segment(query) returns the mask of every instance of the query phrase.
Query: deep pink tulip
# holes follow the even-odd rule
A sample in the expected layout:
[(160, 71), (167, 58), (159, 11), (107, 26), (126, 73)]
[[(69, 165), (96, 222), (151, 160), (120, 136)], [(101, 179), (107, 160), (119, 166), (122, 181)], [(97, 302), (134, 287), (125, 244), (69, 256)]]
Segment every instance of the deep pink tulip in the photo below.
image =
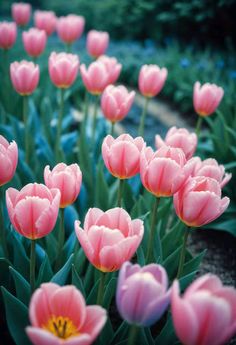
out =
[(166, 68), (160, 68), (159, 66), (155, 65), (143, 65), (140, 71), (138, 81), (139, 89), (143, 96), (150, 98), (151, 98), (157, 95), (162, 89), (166, 80), (168, 72)]
[(12, 12), (12, 16), (17, 25), (22, 26), (23, 26), (27, 25), (30, 19), (31, 13), (31, 5), (27, 3), (19, 2), (21, 3), (13, 3), (11, 7)]
[(178, 216), (187, 226), (192, 227), (198, 227), (202, 226), (211, 222), (217, 218), (225, 211), (228, 206), (230, 201), (228, 197), (221, 198), (221, 189), (219, 183), (215, 180), (209, 177), (197, 176), (198, 177), (189, 178), (185, 184), (174, 196), (174, 204), (175, 210)]
[(86, 69), (86, 67), (83, 63), (80, 68), (81, 76), (84, 84), (88, 92), (95, 95), (100, 95), (104, 90), (109, 83), (109, 75), (105, 66), (102, 62), (95, 61), (89, 65), (88, 69)]
[(90, 208), (86, 215), (84, 223), (84, 231), (80, 226), (80, 221), (75, 221), (75, 231), (78, 239), (89, 261), (98, 269), (104, 272), (110, 272), (118, 270), (124, 262), (131, 259), (141, 242), (144, 231), (143, 222), (139, 219), (132, 220), (127, 212), (121, 208), (114, 208), (104, 212), (97, 208)]
[(130, 178), (134, 176), (140, 172), (140, 155), (142, 150), (145, 145), (142, 137), (133, 138), (128, 134), (123, 134), (115, 139), (110, 135), (106, 136), (103, 142), (102, 147), (102, 154), (104, 162), (107, 168), (112, 175), (121, 179), (126, 179)]
[(10, 49), (14, 44), (16, 40), (17, 32), (17, 27), (15, 23), (14, 22), (10, 22), (2, 21), (4, 22), (0, 22), (0, 48), (5, 49)]
[(109, 42), (109, 36), (108, 32), (96, 31), (97, 30), (92, 30), (88, 32), (87, 36), (87, 40), (86, 45), (88, 53), (93, 57), (96, 58), (104, 54), (107, 49)]
[(17, 145), (14, 141), (10, 143), (1, 135), (0, 136), (0, 163), (1, 161), (0, 168), (0, 186), (4, 185), (5, 184), (10, 181), (13, 177), (14, 176), (17, 165), (18, 159), (18, 149)]
[(106, 310), (99, 306), (95, 305), (86, 306), (84, 298), (80, 291), (73, 285), (62, 286), (62, 287), (54, 283), (44, 283), (32, 295), (29, 307), (29, 315), (31, 326), (26, 327), (26, 332), (31, 341), (35, 345), (88, 345), (92, 344), (105, 324), (107, 319)]
[(109, 78), (108, 83), (110, 84), (114, 84), (117, 80), (119, 77), (122, 67), (122, 66), (117, 60), (115, 57), (109, 57), (105, 55), (101, 55), (97, 60), (97, 61), (102, 62), (105, 66), (109, 75)]
[(24, 46), (25, 49), (29, 56), (33, 57), (37, 57), (41, 55), (45, 49), (46, 44), (47, 40), (47, 36), (44, 30), (40, 30), (36, 28), (32, 28), (22, 33), (22, 38)]
[(224, 90), (216, 85), (207, 83), (201, 86), (200, 82), (197, 81), (194, 85), (193, 100), (194, 108), (197, 114), (204, 117), (210, 115), (215, 112), (215, 111), (222, 99), (224, 94)]
[(38, 84), (39, 80), (39, 67), (38, 65), (28, 61), (23, 60), (20, 62), (15, 62), (11, 63), (10, 68), (10, 73), (11, 79), (13, 86), (18, 93), (23, 96), (32, 94), (36, 88)]
[(203, 176), (212, 178), (219, 182), (221, 188), (223, 188), (230, 180), (233, 174), (229, 173), (225, 173), (225, 169), (223, 165), (219, 165), (217, 161), (216, 160), (212, 158), (206, 159), (202, 161), (200, 157), (194, 157), (189, 160), (185, 166), (185, 170), (187, 171), (187, 174), (193, 177), (199, 176)]
[(101, 105), (102, 111), (105, 117), (110, 121), (114, 123), (118, 121), (121, 121), (128, 113), (133, 103), (135, 95), (135, 92), (133, 91), (129, 93), (125, 86), (118, 86), (108, 85), (102, 95), (101, 100)]
[(162, 146), (160, 149), (154, 152), (151, 147), (144, 148), (141, 153), (140, 162), (140, 174), (142, 183), (147, 190), (153, 194), (158, 197), (167, 197), (171, 196), (178, 191), (185, 181), (187, 177), (184, 171), (184, 166), (186, 162), (185, 154), (182, 150), (178, 148), (174, 148), (166, 146)]
[(164, 140), (158, 135), (155, 136), (155, 140), (156, 148), (158, 149), (165, 145), (172, 147), (179, 148), (181, 148), (185, 154), (187, 160), (191, 158), (196, 150), (198, 140), (196, 134), (192, 132), (190, 133), (187, 129), (183, 128), (181, 128), (171, 127), (168, 131)]
[(72, 164), (68, 166), (63, 163), (59, 163), (50, 171), (49, 165), (44, 168), (44, 180), (46, 185), (49, 189), (54, 188), (59, 188), (61, 195), (60, 204), (60, 208), (64, 208), (73, 203), (74, 203), (78, 196), (80, 191), (82, 180), (82, 174), (78, 164)]
[(182, 297), (180, 296), (179, 285), (178, 281), (175, 281), (172, 288), (171, 305), (173, 322), (176, 333), (182, 344), (187, 345), (221, 345), (226, 344), (229, 339), (236, 333), (236, 289), (230, 286), (224, 286), (217, 276), (210, 274), (205, 274), (205, 275), (195, 280), (186, 290)]
[(57, 189), (49, 189), (43, 184), (32, 183), (25, 186), (19, 191), (13, 188), (9, 188), (6, 192), (6, 202), (9, 216), (12, 224), (17, 232), (30, 239), (34, 240), (45, 236), (53, 230), (57, 219), (60, 201), (60, 191)]
[(116, 293), (116, 303), (118, 310), (122, 317), (124, 319), (129, 323), (139, 325), (137, 326), (149, 327), (161, 318), (168, 306), (170, 301), (170, 289), (168, 292), (168, 279), (166, 271), (161, 265), (155, 264), (151, 264), (141, 267), (137, 264), (132, 265), (130, 262), (125, 262), (122, 266), (119, 272), (118, 283)]
[(52, 52), (49, 58), (49, 73), (51, 80), (53, 83), (55, 85), (59, 88), (69, 88), (75, 81), (78, 74), (79, 66), (79, 59), (77, 55), (65, 53), (60, 53)]
[(34, 14), (34, 22), (36, 27), (41, 30), (44, 30), (49, 37), (56, 29), (57, 23), (57, 18), (54, 12), (52, 11), (41, 11), (37, 10)]
[(85, 21), (84, 17), (72, 14), (71, 14), (64, 17), (60, 17), (57, 22), (57, 31), (58, 35), (63, 42), (70, 44), (80, 38), (82, 34), (84, 29)]

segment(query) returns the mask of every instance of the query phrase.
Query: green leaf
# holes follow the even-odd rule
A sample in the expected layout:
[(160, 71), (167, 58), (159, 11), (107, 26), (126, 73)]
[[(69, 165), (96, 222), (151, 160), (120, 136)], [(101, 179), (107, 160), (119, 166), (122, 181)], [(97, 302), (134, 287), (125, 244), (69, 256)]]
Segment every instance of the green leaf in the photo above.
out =
[(168, 319), (165, 325), (162, 329), (161, 333), (156, 337), (155, 341), (155, 345), (174, 345), (177, 340), (174, 329), (172, 319), (169, 314), (169, 316)]
[(61, 285), (67, 284), (66, 283), (67, 279), (69, 274), (71, 270), (71, 267), (73, 259), (73, 254), (72, 254), (67, 261), (63, 267), (52, 277), (51, 282)]
[(108, 310), (111, 303), (113, 297), (114, 297), (116, 289), (117, 283), (117, 278), (115, 277), (111, 279), (107, 285), (105, 290), (103, 302), (103, 307)]
[(162, 222), (159, 222), (156, 230), (156, 235), (154, 236), (153, 251), (156, 264), (157, 263), (162, 262), (163, 258), (162, 249), (162, 244), (160, 238), (160, 233), (162, 225)]
[(52, 279), (53, 275), (53, 273), (49, 259), (47, 254), (45, 252), (45, 255), (39, 270), (38, 277), (36, 285), (37, 287), (41, 285), (44, 282), (50, 281)]
[(173, 251), (173, 248), (175, 248), (181, 244), (182, 242), (182, 240), (184, 229), (186, 226), (180, 221), (178, 221), (170, 231), (162, 238), (162, 242), (163, 258), (167, 258)]
[(87, 294), (88, 295), (93, 285), (94, 270), (95, 270), (94, 266), (91, 264), (89, 264), (85, 275), (84, 282), (84, 287)]
[(97, 297), (98, 293), (99, 284), (100, 282), (100, 278), (93, 286), (93, 287), (88, 295), (87, 299), (86, 300), (86, 304), (96, 304)]
[(223, 231), (227, 231), (228, 232), (234, 236), (236, 236), (236, 219), (231, 219), (217, 223), (215, 223), (204, 226), (204, 229), (211, 229)]
[(137, 253), (137, 261), (139, 265), (144, 266), (145, 264), (145, 258), (142, 246), (142, 245), (141, 243), (137, 250), (136, 255)]
[(179, 283), (180, 281), (180, 285), (181, 291), (183, 291), (191, 284), (194, 279), (195, 276), (197, 272), (197, 271), (198, 270), (194, 271), (180, 278)]
[(13, 236), (13, 240), (14, 258), (13, 262), (14, 264), (14, 268), (19, 272), (27, 279), (29, 279), (29, 270), (30, 262), (25, 250), (25, 249), (22, 243), (23, 238), (20, 239), (18, 234), (13, 232), (14, 230), (12, 232)]
[(108, 185), (105, 178), (104, 171), (104, 164), (102, 160), (101, 159), (97, 166), (96, 180), (95, 189), (95, 204), (94, 206), (98, 207), (104, 210), (110, 209), (109, 208), (109, 190)]
[(180, 253), (182, 246), (182, 245), (178, 247), (172, 254), (167, 257), (163, 263), (163, 265), (167, 271), (168, 275), (170, 280), (174, 279), (177, 273), (177, 270), (179, 261)]
[(126, 321), (123, 321), (119, 327), (116, 331), (114, 335), (114, 336), (111, 341), (111, 345), (117, 345), (119, 341), (120, 341), (125, 338), (127, 338), (129, 330), (129, 326), (130, 327)]
[(100, 335), (99, 340), (100, 340), (102, 344), (106, 345), (108, 344), (108, 340), (113, 338), (114, 334), (114, 333), (113, 329), (112, 324), (109, 317), (108, 316), (107, 321)]
[(12, 276), (14, 280), (16, 292), (17, 297), (26, 305), (28, 305), (30, 298), (30, 291), (31, 293), (30, 285), (20, 273), (16, 271), (13, 267), (10, 266), (9, 269)]
[(207, 250), (203, 250), (202, 252), (184, 264), (183, 270), (183, 274), (182, 275), (184, 276), (194, 271), (198, 270), (200, 264)]
[(72, 266), (72, 284), (76, 286), (81, 292), (83, 294), (84, 298), (86, 298), (86, 294), (84, 288), (83, 283), (77, 272), (75, 267), (73, 263)]
[(5, 258), (0, 258), (0, 280), (1, 284), (5, 287), (9, 287), (9, 266), (11, 265), (10, 261), (9, 261)]

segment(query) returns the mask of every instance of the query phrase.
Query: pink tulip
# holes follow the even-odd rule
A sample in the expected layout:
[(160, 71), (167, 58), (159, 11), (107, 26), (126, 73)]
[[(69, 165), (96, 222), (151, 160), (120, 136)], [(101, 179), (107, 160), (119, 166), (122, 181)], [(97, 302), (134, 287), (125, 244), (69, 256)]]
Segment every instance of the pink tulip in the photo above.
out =
[(44, 180), (46, 185), (49, 189), (53, 188), (57, 188), (60, 190), (61, 196), (60, 204), (60, 208), (64, 208), (73, 203), (74, 203), (78, 196), (80, 191), (82, 180), (82, 174), (78, 164), (72, 164), (68, 166), (63, 163), (58, 163), (51, 172), (49, 166), (46, 166), (44, 170)]
[(204, 117), (205, 116), (211, 115), (215, 111), (222, 99), (224, 94), (224, 90), (216, 85), (207, 83), (202, 85), (197, 81), (194, 85), (193, 100), (194, 108), (197, 114)]
[(172, 147), (178, 148), (182, 149), (185, 154), (187, 160), (191, 158), (193, 155), (196, 149), (198, 140), (196, 134), (194, 133), (190, 133), (187, 129), (183, 128), (181, 128), (171, 127), (168, 131), (164, 140), (159, 136), (161, 135), (156, 135), (155, 140), (156, 148), (158, 149), (165, 145)]
[(17, 25), (22, 26), (23, 26), (27, 25), (30, 19), (31, 13), (31, 5), (27, 3), (19, 2), (21, 3), (13, 3), (11, 7), (12, 12), (12, 16)]
[(16, 168), (18, 160), (18, 149), (17, 145), (14, 141), (10, 143), (2, 136), (0, 134), (0, 162), (1, 160), (0, 169), (0, 186), (4, 185), (12, 179), (15, 173)]
[(73, 285), (62, 286), (62, 287), (54, 283), (44, 283), (32, 295), (29, 307), (29, 316), (32, 327), (31, 325), (26, 328), (26, 332), (31, 341), (35, 345), (88, 345), (92, 344), (105, 324), (107, 319), (106, 310), (99, 306), (95, 305), (86, 306), (84, 298), (80, 291)]
[(86, 67), (83, 63), (80, 68), (81, 76), (84, 84), (87, 90), (92, 94), (96, 95), (100, 95), (104, 90), (109, 83), (109, 75), (105, 66), (102, 62), (100, 62), (96, 61), (96, 62), (91, 63), (88, 68), (87, 70)]
[(221, 188), (222, 188), (228, 183), (232, 176), (232, 174), (230, 173), (225, 173), (225, 169), (223, 165), (219, 165), (217, 161), (216, 160), (212, 158), (206, 159), (202, 161), (199, 157), (192, 157), (187, 163), (185, 167), (186, 172), (187, 171), (188, 175), (191, 175), (192, 177), (201, 176), (209, 177), (214, 179), (218, 182), (219, 182)]
[(44, 30), (49, 37), (56, 29), (57, 22), (57, 18), (54, 12), (52, 11), (41, 11), (37, 10), (34, 14), (34, 22), (36, 27), (41, 30)]
[(186, 162), (185, 154), (182, 150), (178, 148), (174, 148), (166, 146), (162, 146), (158, 151), (154, 152), (151, 147), (144, 148), (141, 153), (140, 162), (140, 174), (142, 183), (147, 190), (153, 194), (158, 197), (167, 197), (171, 196), (179, 190), (184, 183), (187, 177), (184, 171), (184, 166)]
[(82, 34), (84, 29), (85, 21), (84, 17), (72, 14), (71, 14), (64, 17), (60, 17), (57, 22), (57, 31), (58, 35), (63, 42), (70, 44), (80, 38)]
[(16, 40), (17, 32), (17, 28), (16, 23), (3, 21), (4, 22), (0, 22), (0, 48), (5, 49), (10, 49), (14, 44)]
[(110, 135), (106, 136), (103, 142), (102, 147), (102, 154), (104, 162), (107, 168), (112, 175), (121, 179), (127, 179), (132, 177), (139, 173), (140, 169), (140, 155), (142, 150), (145, 145), (142, 137), (138, 137), (134, 139), (128, 134), (123, 134), (115, 139)]
[(29, 56), (33, 57), (37, 57), (41, 55), (45, 49), (46, 44), (47, 40), (47, 36), (44, 30), (40, 30), (36, 28), (31, 28), (31, 29), (22, 33), (22, 38), (24, 46), (25, 49)]
[(89, 261), (98, 269), (104, 272), (110, 272), (118, 270), (124, 262), (131, 259), (141, 242), (144, 231), (143, 222), (139, 219), (132, 220), (127, 212), (121, 208), (114, 208), (104, 212), (97, 208), (92, 208), (86, 213), (84, 224), (84, 231), (80, 226), (80, 221), (75, 221), (75, 231), (78, 239)]
[(18, 93), (23, 96), (25, 95), (29, 95), (33, 93), (37, 86), (39, 81), (39, 65), (23, 60), (20, 62), (15, 62), (11, 63), (10, 68), (10, 73), (11, 79), (13, 86)]
[(228, 341), (236, 332), (236, 289), (230, 286), (224, 286), (217, 276), (210, 274), (205, 274), (205, 275), (195, 280), (187, 289), (182, 297), (180, 296), (178, 280), (174, 282), (172, 290), (171, 303), (172, 315), (175, 331), (182, 344), (187, 345), (222, 345), (228, 343)]
[(52, 82), (59, 88), (69, 88), (75, 81), (78, 74), (79, 66), (79, 59), (77, 55), (64, 53), (60, 53), (52, 52), (49, 58), (49, 74)]
[(202, 226), (211, 222), (217, 218), (225, 211), (228, 206), (230, 201), (228, 197), (221, 198), (221, 189), (219, 183), (215, 180), (209, 177), (197, 176), (198, 177), (189, 178), (185, 184), (174, 196), (174, 204), (175, 210), (178, 216), (187, 226), (192, 227), (198, 227)]
[(135, 94), (135, 92), (133, 91), (129, 93), (127, 89), (123, 86), (118, 86), (108, 85), (102, 95), (101, 100), (101, 106), (104, 116), (110, 121), (114, 123), (118, 121), (121, 121), (128, 113), (131, 107), (134, 100)]
[(97, 61), (102, 62), (105, 66), (109, 75), (109, 79), (108, 83), (110, 84), (114, 84), (117, 80), (119, 77), (122, 67), (122, 66), (117, 60), (115, 57), (109, 57), (105, 55), (101, 55), (97, 60)]
[(168, 279), (166, 271), (161, 265), (155, 264), (151, 264), (141, 267), (137, 264), (133, 265), (129, 262), (125, 262), (120, 269), (116, 294), (116, 303), (118, 310), (122, 317), (124, 319), (129, 323), (139, 325), (137, 326), (149, 327), (159, 320), (167, 308), (170, 300), (170, 289), (168, 292)]
[(57, 219), (60, 201), (60, 191), (57, 189), (49, 189), (44, 185), (35, 183), (33, 184), (28, 184), (19, 191), (13, 188), (9, 188), (6, 192), (6, 203), (10, 220), (16, 231), (27, 238), (34, 240), (45, 236), (53, 230)]
[(151, 98), (157, 95), (162, 89), (166, 80), (168, 72), (166, 68), (160, 68), (159, 66), (155, 65), (143, 65), (140, 71), (139, 75), (138, 86), (139, 84), (139, 89), (143, 96), (150, 98)]
[(96, 58), (104, 54), (107, 49), (109, 42), (109, 36), (108, 32), (96, 31), (97, 30), (92, 30), (88, 32), (86, 45), (88, 53), (93, 57)]

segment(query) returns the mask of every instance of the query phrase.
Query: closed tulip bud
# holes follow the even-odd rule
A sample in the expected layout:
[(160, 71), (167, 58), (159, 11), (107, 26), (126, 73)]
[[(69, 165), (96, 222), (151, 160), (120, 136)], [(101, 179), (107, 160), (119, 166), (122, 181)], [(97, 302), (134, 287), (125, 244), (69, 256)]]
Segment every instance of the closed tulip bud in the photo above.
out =
[(84, 17), (72, 14), (69, 15), (64, 17), (60, 17), (57, 22), (57, 31), (58, 35), (62, 41), (68, 44), (72, 43), (81, 37), (82, 34), (84, 29), (85, 21)]
[(49, 189), (54, 188), (59, 188), (61, 195), (60, 204), (60, 208), (64, 208), (69, 205), (75, 202), (79, 194), (81, 186), (82, 180), (82, 174), (80, 169), (77, 164), (72, 164), (68, 166), (63, 163), (59, 163), (50, 171), (49, 165), (44, 168), (44, 180), (46, 185)]
[(22, 36), (24, 47), (29, 56), (33, 57), (37, 57), (41, 55), (45, 49), (46, 44), (47, 40), (47, 36), (44, 30), (40, 30), (36, 28), (31, 28), (31, 29), (22, 33)]
[(52, 231), (56, 223), (59, 209), (60, 199), (60, 191), (57, 189), (49, 189), (44, 185), (35, 183), (33, 184), (28, 184), (19, 191), (13, 188), (9, 188), (6, 192), (6, 202), (9, 216), (12, 224), (16, 231), (25, 237), (34, 240), (45, 236)]
[(14, 44), (16, 40), (17, 32), (17, 28), (16, 23), (3, 21), (4, 22), (0, 22), (0, 48), (5, 49), (10, 49)]
[(228, 197), (221, 198), (221, 189), (219, 184), (216, 180), (209, 177), (197, 176), (198, 177), (189, 178), (182, 188), (174, 196), (174, 205), (176, 213), (181, 220), (189, 227), (199, 227), (207, 224), (211, 222), (217, 218), (226, 210), (228, 206), (230, 201)]
[(160, 68), (159, 66), (155, 65), (143, 65), (140, 71), (138, 81), (139, 89), (143, 96), (150, 98), (151, 98), (159, 94), (163, 87), (167, 77), (168, 72), (166, 68)]
[(24, 60), (20, 62), (15, 62), (11, 63), (10, 68), (10, 73), (11, 79), (13, 86), (18, 93), (23, 96), (32, 94), (36, 88), (38, 84), (39, 80), (39, 66), (33, 63), (34, 62), (29, 62)]
[(183, 128), (181, 128), (171, 127), (168, 131), (164, 140), (158, 135), (156, 135), (155, 140), (156, 148), (158, 149), (165, 145), (168, 146), (176, 148), (181, 148), (184, 153), (187, 160), (189, 160), (193, 155), (196, 150), (198, 139), (197, 140), (197, 135), (194, 133), (190, 133), (187, 129)]
[(97, 61), (102, 62), (105, 66), (109, 76), (108, 84), (114, 84), (117, 80), (119, 77), (122, 67), (122, 66), (117, 60), (115, 57), (109, 57), (105, 55), (101, 55), (97, 60)]
[(21, 3), (13, 3), (11, 7), (12, 12), (12, 16), (17, 25), (22, 26), (23, 26), (27, 25), (30, 19), (31, 13), (31, 5), (27, 3), (19, 2)]
[(178, 281), (175, 281), (172, 288), (171, 299), (171, 310), (175, 331), (182, 344), (187, 345), (222, 345), (227, 343), (236, 332), (236, 289), (230, 286), (224, 286), (217, 276), (210, 274), (205, 274), (205, 275), (197, 279), (187, 288), (182, 297), (180, 296), (179, 285)]
[(0, 162), (1, 160), (0, 169), (0, 187), (10, 181), (13, 177), (14, 176), (18, 160), (18, 149), (17, 145), (14, 141), (10, 143), (2, 136), (0, 134)]
[(140, 155), (143, 148), (145, 144), (142, 137), (133, 138), (128, 134), (123, 134), (115, 139), (110, 135), (106, 136), (103, 142), (102, 147), (102, 154), (104, 162), (107, 168), (112, 175), (120, 179), (127, 179), (132, 177), (139, 173), (140, 169)]
[(216, 85), (207, 83), (202, 85), (198, 82), (197, 81), (194, 85), (193, 100), (194, 108), (197, 114), (203, 117), (206, 116), (211, 115), (216, 109), (219, 105), (224, 94), (224, 90)]
[(113, 123), (120, 121), (127, 115), (133, 103), (135, 95), (135, 92), (133, 91), (129, 93), (127, 89), (123, 86), (118, 86), (108, 85), (102, 95), (101, 100), (101, 107), (104, 115), (107, 119)]
[(109, 75), (105, 66), (102, 62), (101, 62), (96, 61), (96, 62), (91, 63), (87, 70), (84, 64), (81, 65), (80, 70), (82, 79), (87, 91), (94, 95), (100, 95), (104, 90), (108, 84), (109, 82)]
[(51, 80), (53, 83), (55, 85), (59, 88), (68, 88), (74, 83), (78, 73), (79, 67), (79, 59), (77, 55), (64, 53), (60, 53), (52, 52), (49, 58), (49, 73)]
[(106, 32), (92, 30), (88, 32), (86, 45), (88, 53), (93, 57), (96, 58), (104, 54), (107, 49), (109, 42), (109, 34)]
[(57, 22), (57, 18), (54, 12), (52, 11), (41, 11), (37, 10), (34, 14), (34, 22), (36, 27), (41, 30), (44, 30), (49, 37), (56, 29)]
[(75, 231), (78, 239), (89, 261), (99, 270), (103, 272), (110, 272), (118, 270), (125, 261), (130, 260), (136, 251), (142, 240), (144, 231), (143, 223), (144, 222), (138, 219), (132, 220), (127, 212), (121, 208), (114, 208), (104, 212), (97, 208), (92, 208), (86, 213), (83, 230), (80, 226), (80, 221), (75, 221)]

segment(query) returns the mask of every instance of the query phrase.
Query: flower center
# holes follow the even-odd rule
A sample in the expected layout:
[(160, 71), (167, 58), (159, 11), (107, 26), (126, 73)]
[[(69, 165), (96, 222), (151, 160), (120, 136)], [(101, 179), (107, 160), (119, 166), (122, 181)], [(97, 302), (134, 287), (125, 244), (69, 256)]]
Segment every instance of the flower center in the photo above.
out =
[(67, 339), (73, 336), (79, 335), (78, 329), (77, 328), (73, 322), (68, 317), (58, 316), (52, 316), (48, 321), (46, 325), (43, 326), (44, 329), (47, 330), (52, 333), (56, 336), (62, 339)]

